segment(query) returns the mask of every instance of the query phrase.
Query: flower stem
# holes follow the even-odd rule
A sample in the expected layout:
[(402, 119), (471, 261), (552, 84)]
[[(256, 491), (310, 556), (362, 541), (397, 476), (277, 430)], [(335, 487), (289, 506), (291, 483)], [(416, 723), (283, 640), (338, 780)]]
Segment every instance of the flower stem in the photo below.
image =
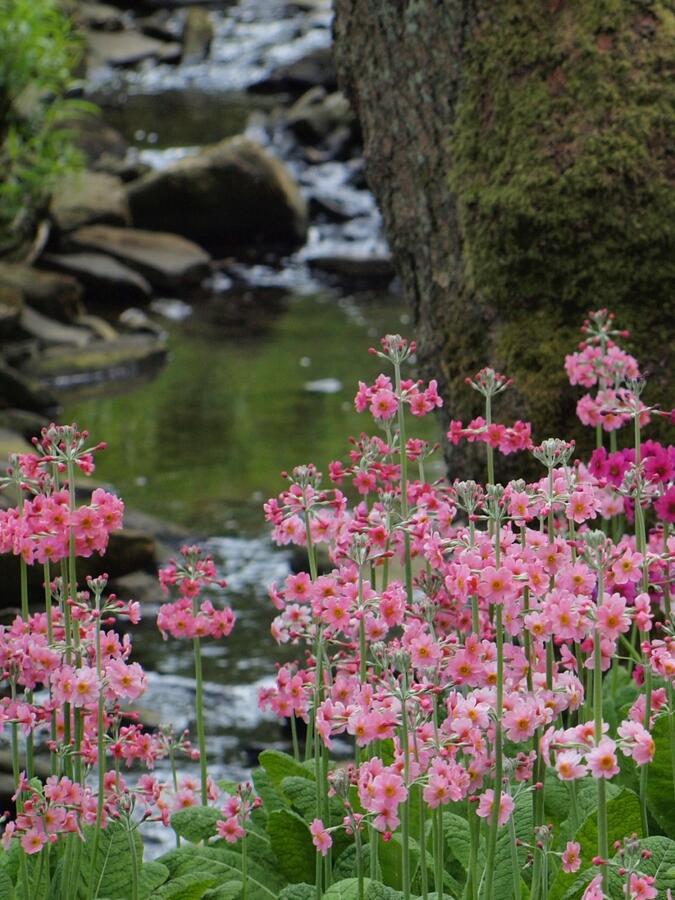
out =
[[(597, 626), (594, 635), (594, 715), (595, 737), (596, 745), (602, 740), (603, 715), (602, 668), (601, 634)], [(598, 838), (598, 854), (603, 861), (608, 860), (609, 854), (607, 820), (606, 780), (600, 776), (597, 780), (598, 811), (597, 816)], [(604, 581), (602, 567), (598, 573), (598, 607), (602, 602), (604, 591)], [(605, 862), (600, 866), (603, 883), (603, 891), (608, 894), (608, 877), (607, 866)]]
[[(201, 794), (202, 807), (208, 805), (207, 782), (207, 762), (203, 702), (203, 680), (200, 637), (193, 637), (193, 643), (196, 689), (195, 706), (197, 731), (200, 760)], [(196, 597), (193, 601), (193, 608), (197, 605)], [(194, 608), (194, 615), (197, 616), (198, 610)]]

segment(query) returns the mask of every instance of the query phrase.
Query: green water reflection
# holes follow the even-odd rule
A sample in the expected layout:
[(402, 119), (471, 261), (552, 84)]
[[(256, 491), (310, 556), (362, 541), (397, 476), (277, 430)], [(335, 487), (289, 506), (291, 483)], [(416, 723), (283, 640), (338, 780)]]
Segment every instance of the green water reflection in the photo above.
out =
[[(410, 331), (401, 301), (391, 296), (369, 296), (339, 301), (332, 295), (289, 297), (256, 338), (220, 332), (211, 310), (197, 309), (191, 319), (172, 327), (169, 362), (156, 379), (130, 392), (115, 396), (72, 399), (65, 407), (65, 419), (88, 429), (95, 440), (107, 440), (110, 449), (99, 456), (98, 478), (112, 482), (130, 506), (174, 521), (205, 534), (258, 534), (263, 526), (261, 502), (281, 488), (280, 471), (311, 460), (324, 469), (330, 459), (346, 456), (347, 436), (372, 427), (368, 417), (356, 415), (352, 403), (358, 379), (371, 379), (381, 368), (381, 361), (366, 352), (382, 333)], [(342, 384), (335, 394), (306, 389), (307, 383), (333, 378)], [(424, 421), (415, 433), (435, 438), (433, 423)]]

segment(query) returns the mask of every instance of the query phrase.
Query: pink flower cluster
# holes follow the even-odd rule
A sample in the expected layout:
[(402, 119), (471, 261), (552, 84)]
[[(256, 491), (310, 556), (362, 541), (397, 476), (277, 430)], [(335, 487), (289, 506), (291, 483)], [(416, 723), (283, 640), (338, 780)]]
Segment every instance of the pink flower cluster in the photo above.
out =
[(214, 562), (198, 546), (186, 546), (181, 549), (181, 561), (171, 560), (158, 574), (163, 591), (168, 594), (170, 588), (175, 588), (180, 596), (175, 601), (163, 604), (157, 618), (157, 625), (164, 638), (170, 635), (175, 638), (222, 638), (230, 635), (235, 623), (235, 615), (229, 606), (218, 610), (209, 598), (199, 602), (200, 593), (211, 587), (225, 588), (226, 582), (218, 577)]
[(478, 416), (465, 426), (458, 420), (451, 421), (447, 436), (451, 444), (458, 445), (463, 438), (470, 443), (482, 441), (505, 455), (531, 449), (533, 445), (531, 434), (531, 424), (518, 420), (511, 426), (495, 423), (488, 425), (483, 417)]

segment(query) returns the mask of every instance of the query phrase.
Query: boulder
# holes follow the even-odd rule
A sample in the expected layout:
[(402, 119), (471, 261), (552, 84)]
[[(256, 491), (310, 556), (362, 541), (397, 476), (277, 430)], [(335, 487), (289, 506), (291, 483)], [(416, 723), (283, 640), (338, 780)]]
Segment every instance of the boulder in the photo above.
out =
[(83, 34), (90, 57), (91, 65), (95, 67), (105, 64), (116, 67), (126, 67), (133, 66), (147, 59), (154, 59), (167, 62), (179, 60), (181, 53), (181, 46), (177, 43), (167, 43), (131, 30), (108, 32), (83, 29)]
[(92, 334), (89, 330), (60, 322), (49, 318), (25, 305), (21, 312), (20, 324), (23, 331), (39, 341), (41, 345), (66, 345), (72, 347), (83, 347), (92, 341)]
[(307, 207), (297, 185), (281, 162), (247, 137), (234, 137), (208, 148), (199, 155), (185, 158), (162, 170), (148, 175), (129, 185), (128, 194), (134, 225), (144, 228), (167, 228), (218, 251), (259, 245), (289, 249), (304, 244), (307, 230)]
[(54, 395), (40, 384), (33, 378), (20, 372), (8, 364), (0, 362), (0, 405), (11, 407), (18, 407), (24, 410), (39, 412), (54, 408), (57, 404)]
[(68, 176), (61, 181), (52, 195), (49, 211), (51, 217), (59, 231), (66, 232), (74, 230), (85, 225), (104, 224), (125, 226), (131, 223), (126, 193), (122, 180), (110, 174), (85, 170)]
[(127, 601), (134, 600), (146, 605), (152, 603), (160, 603), (166, 599), (163, 594), (156, 575), (146, 571), (136, 571), (115, 579), (110, 587), (119, 598)]
[(13, 287), (0, 285), (0, 337), (4, 338), (15, 333), (19, 325), (20, 317), (23, 304), (23, 297), (22, 292), (18, 289)]
[(76, 147), (83, 153), (86, 162), (89, 167), (103, 157), (116, 160), (121, 162), (125, 159), (128, 148), (128, 142), (119, 131), (106, 123), (98, 115), (87, 115), (68, 120), (63, 124), (68, 130)]
[(394, 277), (395, 272), (392, 260), (389, 255), (366, 254), (355, 252), (346, 252), (310, 257), (306, 260), (310, 269), (349, 279), (361, 280), (388, 281)]
[(70, 275), (40, 271), (24, 264), (0, 262), (0, 287), (19, 291), (25, 303), (44, 314), (61, 321), (70, 321), (83, 312), (82, 301), (82, 288), (78, 281)]
[(70, 234), (68, 243), (71, 248), (78, 251), (91, 251), (101, 254), (108, 254), (130, 268), (138, 272), (152, 284), (160, 288), (179, 289), (197, 285), (210, 271), (210, 256), (196, 244), (175, 234), (134, 229), (125, 229), (101, 225), (84, 227)]
[(92, 2), (82, 2), (78, 4), (75, 12), (77, 24), (81, 27), (88, 27), (93, 29), (109, 31), (118, 31), (124, 28), (124, 17), (121, 11), (117, 8), (104, 3)]
[(249, 87), (249, 91), (257, 93), (286, 93), (301, 94), (309, 89), (318, 85), (322, 86), (328, 91), (335, 91), (337, 87), (336, 74), (331, 47), (314, 49), (296, 61), (284, 64), (276, 68), (264, 78)]
[(339, 128), (347, 128), (356, 135), (358, 131), (355, 118), (347, 100), (341, 92), (327, 94), (325, 88), (318, 86), (311, 89), (301, 96), (287, 113), (286, 120), (287, 126), (301, 142), (309, 144), (319, 143), (327, 139), (332, 132)]
[(67, 386), (82, 385), (130, 378), (155, 369), (166, 357), (166, 345), (163, 340), (143, 335), (123, 336), (111, 341), (93, 341), (81, 348), (52, 347), (45, 350), (38, 357), (30, 362), (29, 368), (32, 376), (42, 383), (57, 386)]
[(31, 441), (34, 436), (39, 436), (42, 428), (49, 424), (49, 419), (45, 416), (22, 409), (9, 408), (0, 410), (0, 428), (19, 434), (27, 441)]
[(145, 303), (149, 301), (152, 295), (152, 290), (148, 281), (137, 272), (113, 258), (102, 253), (87, 252), (68, 254), (47, 254), (42, 257), (41, 264), (72, 275), (78, 278), (85, 290), (85, 301), (116, 308)]
[(200, 62), (208, 57), (214, 36), (214, 27), (212, 19), (208, 11), (201, 7), (192, 7), (187, 14), (182, 36), (182, 63), (189, 64)]

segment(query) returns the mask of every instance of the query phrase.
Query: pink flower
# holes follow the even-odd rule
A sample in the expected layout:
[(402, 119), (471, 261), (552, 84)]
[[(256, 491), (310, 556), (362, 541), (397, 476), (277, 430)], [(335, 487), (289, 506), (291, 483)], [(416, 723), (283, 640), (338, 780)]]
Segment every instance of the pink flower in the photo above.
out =
[(600, 742), (598, 746), (593, 748), (587, 755), (587, 760), (590, 771), (593, 777), (598, 778), (611, 778), (618, 774), (620, 770), (617, 762), (615, 742), (608, 738), (603, 738)]
[(630, 628), (630, 618), (626, 612), (626, 600), (620, 594), (616, 593), (604, 599), (597, 611), (597, 626), (602, 636), (611, 641), (615, 641), (621, 633), (627, 632)]
[[(488, 789), (481, 795), (478, 807), (476, 813), (478, 816), (486, 819), (491, 817), (494, 803), (494, 790)], [(515, 806), (513, 799), (509, 794), (502, 792), (500, 799), (500, 803), (498, 819), (498, 825), (502, 826), (506, 824)]]
[(385, 388), (376, 391), (372, 396), (369, 408), (371, 413), (375, 419), (387, 420), (393, 417), (396, 413), (398, 409), (398, 403), (395, 395), (392, 390)]
[(628, 888), (628, 895), (631, 900), (655, 900), (659, 894), (654, 886), (655, 877), (644, 875), (633, 872), (630, 877)]
[(43, 831), (39, 831), (37, 828), (33, 827), (26, 832), (22, 837), (20, 842), (23, 849), (28, 855), (38, 853), (47, 842), (47, 836)]
[(558, 775), (561, 780), (570, 781), (582, 778), (587, 774), (587, 768), (582, 762), (581, 754), (575, 750), (563, 750), (556, 755), (555, 769)]
[(565, 873), (572, 873), (578, 871), (581, 865), (581, 848), (579, 843), (571, 841), (567, 843), (566, 848), (562, 855), (562, 868)]
[(229, 843), (233, 844), (245, 836), (246, 832), (240, 823), (238, 817), (232, 816), (225, 820), (219, 820), (216, 825), (218, 835), (223, 838)]
[(332, 838), (323, 824), (322, 820), (315, 818), (310, 825), (310, 831), (312, 835), (312, 843), (323, 856), (327, 855), (329, 849), (333, 843)]
[(478, 587), (478, 593), (491, 603), (500, 604), (516, 596), (518, 589), (513, 580), (513, 574), (510, 569), (503, 567), (497, 569), (493, 566), (487, 566), (481, 572)]
[(602, 889), (602, 875), (600, 874), (595, 876), (582, 895), (582, 900), (607, 900)]

